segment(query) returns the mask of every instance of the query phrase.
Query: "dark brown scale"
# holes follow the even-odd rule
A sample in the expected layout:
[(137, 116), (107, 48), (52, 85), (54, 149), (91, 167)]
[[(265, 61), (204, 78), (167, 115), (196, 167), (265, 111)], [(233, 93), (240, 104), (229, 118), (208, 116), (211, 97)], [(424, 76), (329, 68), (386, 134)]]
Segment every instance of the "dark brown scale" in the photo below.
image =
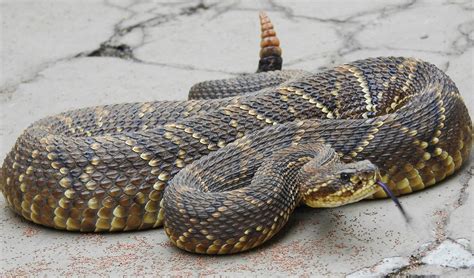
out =
[(283, 71), (265, 72), (260, 72), (256, 74), (244, 75), (234, 78), (219, 80), (211, 80), (198, 83), (192, 86), (189, 93), (189, 100), (210, 99), (232, 97), (258, 91), (262, 89), (270, 88), (278, 86), (287, 81), (294, 78), (299, 74), (306, 74), (306, 72), (299, 70), (287, 70)]

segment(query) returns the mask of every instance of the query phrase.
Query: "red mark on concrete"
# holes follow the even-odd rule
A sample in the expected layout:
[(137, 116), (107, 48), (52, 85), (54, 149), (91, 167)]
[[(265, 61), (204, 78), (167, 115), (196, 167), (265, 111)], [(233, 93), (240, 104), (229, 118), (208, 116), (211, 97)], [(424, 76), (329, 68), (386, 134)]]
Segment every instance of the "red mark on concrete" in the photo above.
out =
[(30, 237), (34, 236), (39, 233), (39, 230), (35, 228), (29, 227), (28, 227), (23, 230), (23, 236)]

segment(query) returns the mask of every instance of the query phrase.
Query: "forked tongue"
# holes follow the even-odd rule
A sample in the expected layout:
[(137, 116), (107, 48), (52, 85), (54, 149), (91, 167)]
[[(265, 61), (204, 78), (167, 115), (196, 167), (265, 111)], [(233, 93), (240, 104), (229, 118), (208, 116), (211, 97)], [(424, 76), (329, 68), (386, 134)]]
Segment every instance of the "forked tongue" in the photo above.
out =
[(396, 205), (402, 214), (406, 222), (410, 222), (410, 218), (400, 203), (398, 199), (389, 188), (386, 184), (380, 181), (377, 181), (377, 183), (384, 191), (393, 201)]

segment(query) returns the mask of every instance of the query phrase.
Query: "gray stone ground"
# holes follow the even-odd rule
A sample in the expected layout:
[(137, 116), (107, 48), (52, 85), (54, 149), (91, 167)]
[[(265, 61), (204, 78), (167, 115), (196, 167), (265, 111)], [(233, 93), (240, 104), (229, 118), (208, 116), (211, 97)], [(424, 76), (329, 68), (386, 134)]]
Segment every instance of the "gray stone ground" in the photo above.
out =
[[(316, 71), (345, 62), (370, 56), (394, 55), (413, 56), (435, 63), (454, 79), (474, 116), (473, 70), (474, 21), (472, 1), (453, 0), (441, 1), (394, 0), (388, 1), (233, 1), (81, 1), (11, 1), (1, 1), (1, 28), (0, 159), (4, 157), (22, 130), (34, 120), (69, 109), (110, 103), (173, 99), (185, 99), (189, 87), (197, 81), (229, 77), (256, 70), (258, 37), (257, 11), (265, 9), (274, 21), (284, 49), (285, 67)], [(403, 197), (401, 201), (413, 219), (408, 226), (389, 200), (368, 201), (340, 208), (323, 210), (297, 209), (283, 233), (260, 249), (234, 256), (218, 257), (196, 256), (173, 248), (161, 229), (119, 234), (83, 234), (54, 231), (26, 222), (12, 213), (6, 206), (4, 199), (0, 198), (0, 237), (1, 251), (0, 276), (210, 276), (310, 276), (361, 277), (387, 274), (400, 275), (438, 275), (456, 277), (473, 275), (473, 209), (472, 164), (468, 163), (456, 176), (429, 190)]]

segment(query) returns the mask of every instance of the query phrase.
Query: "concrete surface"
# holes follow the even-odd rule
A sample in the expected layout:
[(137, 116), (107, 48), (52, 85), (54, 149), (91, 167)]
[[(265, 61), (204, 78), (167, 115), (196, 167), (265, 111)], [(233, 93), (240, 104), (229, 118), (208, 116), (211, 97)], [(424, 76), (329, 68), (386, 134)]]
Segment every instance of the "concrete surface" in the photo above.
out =
[[(360, 58), (385, 55), (415, 56), (434, 63), (446, 71), (455, 81), (474, 116), (473, 70), (474, 21), (472, 0), (425, 1), (409, 0), (375, 1), (259, 1), (140, 1), (136, 0), (84, 1), (11, 1), (1, 1), (2, 32), (0, 102), (0, 160), (5, 156), (22, 130), (35, 120), (68, 109), (110, 103), (185, 98), (189, 87), (197, 81), (227, 77), (256, 70), (259, 37), (257, 11), (266, 10), (275, 24), (282, 43), (286, 68), (300, 68), (315, 71)], [(0, 239), (1, 249), (0, 276), (183, 276), (302, 276), (361, 277), (387, 275), (438, 275), (456, 277), (473, 275), (473, 166), (470, 162), (456, 176), (429, 190), (403, 197), (401, 201), (413, 219), (408, 225), (389, 200), (369, 201), (335, 209), (317, 210), (303, 208), (296, 211), (282, 233), (261, 248), (235, 256), (217, 257), (198, 256), (186, 253), (172, 247), (162, 229), (118, 234), (83, 234), (54, 231), (26, 222), (12, 213), (0, 197)]]

